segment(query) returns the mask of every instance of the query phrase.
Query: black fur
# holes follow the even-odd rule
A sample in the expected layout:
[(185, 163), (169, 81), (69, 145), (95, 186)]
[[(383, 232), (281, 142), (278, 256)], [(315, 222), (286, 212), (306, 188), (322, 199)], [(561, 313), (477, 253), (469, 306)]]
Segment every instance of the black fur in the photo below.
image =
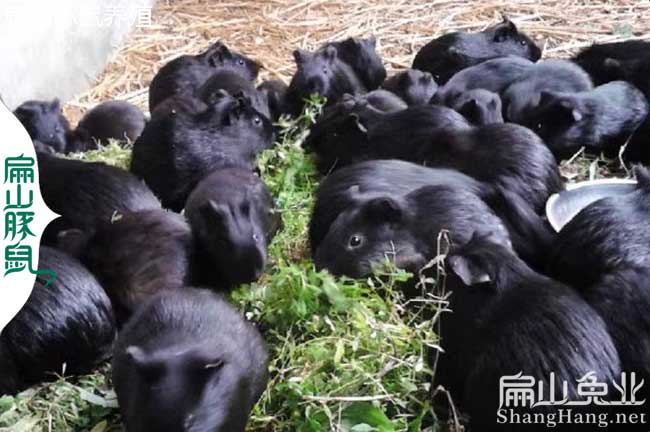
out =
[(629, 139), (648, 114), (648, 103), (642, 93), (632, 85), (623, 81), (614, 81), (587, 92), (571, 93), (541, 92), (539, 106), (531, 111), (524, 124), (533, 130), (544, 140), (558, 160), (569, 158), (583, 146), (589, 151), (598, 153), (603, 152), (610, 156), (616, 156), (620, 147)]
[(231, 69), (223, 69), (215, 72), (200, 88), (197, 93), (200, 99), (209, 105), (217, 102), (219, 98), (224, 97), (219, 93), (225, 91), (229, 94), (236, 97), (243, 96), (250, 99), (253, 108), (268, 119), (272, 119), (269, 108), (269, 104), (266, 93), (257, 90), (251, 81), (241, 76), (238, 72)]
[[(406, 102), (398, 96), (391, 92), (383, 89), (377, 89), (365, 94), (351, 97), (356, 103), (367, 104), (374, 109), (387, 113), (406, 109), (408, 106)], [(344, 95), (344, 100), (348, 97), (351, 95)]]
[[(636, 395), (637, 400), (646, 400), (646, 405), (650, 394), (647, 385), (650, 379), (650, 269), (646, 267), (628, 267), (604, 275), (597, 283), (588, 287), (582, 287), (581, 293), (586, 300), (600, 315), (607, 325), (608, 330), (617, 347), (621, 361), (622, 370), (629, 374), (636, 373), (636, 384), (645, 381), (644, 385)], [(647, 420), (649, 414), (647, 405), (637, 406), (637, 412), (644, 412)], [(639, 425), (641, 430), (645, 430), (648, 425)]]
[(202, 100), (197, 97), (192, 96), (176, 95), (177, 96), (172, 96), (159, 103), (151, 114), (151, 118), (168, 117), (178, 113), (197, 114), (204, 112), (208, 109), (208, 105)]
[(650, 202), (650, 176), (646, 169), (638, 167), (635, 171), (639, 185), (635, 191), (624, 195), (604, 198), (591, 204), (578, 213), (574, 218), (561, 229), (549, 257), (549, 271), (551, 275), (576, 287), (589, 287), (606, 274), (635, 267), (650, 268)]
[(172, 60), (162, 67), (153, 78), (149, 88), (149, 111), (153, 112), (157, 105), (169, 97), (177, 95), (194, 96), (196, 92), (210, 77), (217, 70), (223, 68), (234, 70), (247, 80), (254, 81), (259, 73), (260, 65), (246, 56), (232, 51), (221, 42), (216, 42), (205, 51), (197, 55), (184, 55)]
[(257, 175), (246, 169), (231, 168), (212, 172), (201, 181), (189, 196), (185, 208), (185, 213), (192, 228), (198, 249), (197, 253), (199, 282), (224, 289), (230, 289), (244, 283), (249, 283), (258, 279), (264, 270), (267, 260), (267, 249), (280, 224), (280, 216), (274, 212), (274, 202), (265, 184)]
[(56, 272), (57, 278), (50, 286), (44, 286), (45, 280), (38, 277), (28, 300), (18, 314), (1, 333), (0, 340), (3, 352), (11, 356), (21, 381), (18, 390), (22, 390), (24, 386), (55, 378), (55, 374), (62, 374), (65, 363), (65, 375), (90, 373), (94, 367), (108, 358), (115, 338), (114, 318), (109, 298), (94, 277), (76, 260), (62, 252), (46, 247), (40, 247), (39, 269), (47, 269)]
[(374, 198), (379, 196), (400, 197), (422, 187), (430, 185), (450, 185), (457, 189), (462, 189), (483, 197), (489, 194), (489, 187), (474, 179), (454, 170), (442, 169), (434, 169), (399, 160), (372, 160), (351, 165), (336, 171), (325, 178), (320, 184), (316, 192), (316, 199), (309, 225), (309, 239), (313, 256), (329, 230), (330, 226), (341, 213), (357, 203), (357, 196), (350, 193), (351, 188), (358, 188), (357, 194), (367, 199)]
[(454, 75), (460, 71), (489, 59), (511, 55), (522, 57), (536, 62), (541, 56), (541, 51), (529, 37), (518, 31), (514, 23), (506, 18), (502, 22), (483, 31), (474, 33), (460, 32), (448, 33), (428, 43), (416, 54), (412, 68), (430, 72), (439, 84), (444, 84)]
[(466, 243), (475, 231), (486, 225), (493, 227), (496, 240), (510, 248), (510, 237), (504, 224), (479, 197), (463, 188), (447, 185), (423, 186), (403, 196), (387, 195), (371, 197), (359, 195), (355, 204), (339, 214), (330, 227), (315, 253), (315, 263), (317, 268), (329, 270), (333, 274), (354, 277), (364, 277), (372, 272), (373, 267), (388, 259), (398, 267), (417, 273), (427, 262), (438, 255), (438, 236), (443, 231), (448, 231), (452, 243)]
[(517, 194), (528, 203), (537, 212), (541, 214), (549, 196), (563, 189), (563, 182), (553, 155), (538, 136), (526, 128), (515, 124), (493, 124), (461, 130), (446, 130), (434, 137), (429, 145), (420, 147), (420, 153), (413, 157), (414, 161), (435, 167), (456, 169), (481, 181), (486, 182)]
[(69, 123), (62, 113), (60, 102), (57, 98), (50, 102), (44, 101), (27, 101), (20, 105), (14, 112), (14, 114), (25, 128), (32, 139), (52, 148), (56, 153), (63, 153), (67, 151), (66, 145), (67, 143), (66, 135), (70, 132), (70, 127)]
[(465, 191), (482, 199), (503, 221), (509, 232), (516, 250), (526, 260), (537, 267), (542, 266), (544, 255), (555, 238), (550, 230), (528, 203), (517, 194), (508, 190), (509, 183), (505, 180), (497, 187), (476, 180), (455, 170), (435, 168), (429, 168), (398, 160), (376, 160), (354, 164), (337, 171), (325, 178), (317, 190), (315, 203), (309, 227), (309, 236), (312, 255), (314, 257), (335, 220), (344, 212), (355, 207), (360, 199), (367, 200), (381, 196), (399, 199), (419, 188), (426, 186), (448, 186), (454, 189)]
[(421, 106), (391, 113), (384, 113), (356, 100), (349, 104), (347, 100), (325, 112), (312, 128), (304, 146), (316, 153), (320, 172), (327, 172), (357, 162), (370, 159), (401, 159), (441, 168), (453, 168), (471, 176), (515, 192), (531, 204), (535, 211), (541, 212), (548, 196), (562, 189), (562, 182), (554, 157), (538, 136), (525, 128), (514, 124), (493, 124), (474, 128), (458, 113), (448, 108), (439, 106)]
[[(450, 304), (451, 313), (442, 314), (440, 332), (443, 351), (439, 355), (434, 383), (449, 390), (458, 409), (469, 416), (469, 430), (492, 432), (531, 430), (538, 431), (547, 430), (546, 425), (496, 424), (499, 405), (499, 382), (501, 377), (521, 373), (542, 381), (547, 395), (551, 371), (555, 373), (556, 399), (561, 400), (561, 381), (568, 381), (568, 395), (571, 400), (585, 400), (577, 391), (577, 380), (593, 370), (600, 382), (620, 381), (621, 366), (617, 351), (602, 319), (580, 296), (567, 286), (534, 272), (509, 249), (495, 243), (490, 239), (475, 237), (468, 244), (453, 249), (445, 261), (447, 269), (446, 288), (451, 291)], [(519, 413), (527, 412), (536, 413), (556, 412), (562, 406), (548, 406), (534, 409), (514, 409)], [(582, 430), (579, 425), (572, 424), (557, 427), (565, 431)], [(590, 411), (598, 408), (594, 404), (583, 408)]]
[(386, 78), (386, 71), (381, 58), (376, 51), (376, 38), (372, 36), (366, 39), (356, 38), (349, 38), (341, 41), (326, 43), (321, 49), (331, 45), (336, 48), (339, 58), (353, 69), (367, 90), (373, 90), (378, 88)]
[(160, 203), (146, 185), (127, 171), (101, 163), (93, 163), (64, 159), (44, 154), (38, 154), (40, 188), (45, 202), (51, 210), (63, 216), (49, 223), (42, 240), (45, 245), (55, 245), (59, 231), (75, 228), (83, 230), (92, 230), (100, 223), (109, 222), (116, 212), (122, 214), (135, 211), (160, 208)]
[(621, 80), (625, 79), (624, 72), (625, 67), (620, 68), (630, 62), (634, 62), (644, 58), (650, 58), (650, 42), (638, 40), (630, 40), (626, 41), (603, 44), (595, 44), (583, 50), (575, 56), (573, 60), (589, 73), (595, 85), (600, 85), (612, 81)]
[(437, 134), (444, 130), (457, 130), (469, 128), (469, 124), (463, 116), (449, 108), (430, 105), (413, 106), (403, 110), (386, 113), (374, 107), (362, 98), (357, 97), (352, 99), (346, 99), (333, 107), (328, 107), (311, 128), (310, 133), (304, 143), (305, 148), (316, 153), (319, 171), (326, 173), (352, 163), (370, 159), (388, 159), (392, 158), (416, 161), (421, 148), (427, 147)]
[(485, 89), (500, 94), (508, 88), (513, 83), (528, 75), (534, 66), (534, 63), (524, 58), (512, 56), (495, 58), (465, 69), (456, 74), (445, 84), (439, 88), (433, 99), (434, 103), (449, 105), (453, 104), (455, 100), (466, 91), (474, 89)]
[(124, 101), (107, 101), (96, 106), (85, 114), (78, 124), (76, 130), (77, 134), (83, 132), (87, 137), (98, 141), (105, 146), (110, 138), (122, 141), (128, 141), (132, 143), (137, 139), (144, 129), (146, 122), (145, 116), (139, 108), (132, 104)]
[(67, 230), (59, 233), (59, 247), (79, 257), (98, 279), (111, 299), (118, 323), (122, 326), (137, 308), (162, 289), (176, 289), (186, 285), (192, 281), (191, 266), (194, 245), (191, 231), (183, 216), (160, 209), (154, 209), (116, 215), (110, 222), (100, 223), (94, 231)]
[(482, 89), (473, 89), (462, 93), (451, 105), (452, 108), (461, 114), (471, 123), (475, 125), (484, 125), (496, 123), (504, 123), (502, 112), (502, 103), (499, 95), (490, 91)]
[(269, 80), (261, 83), (257, 88), (257, 90), (262, 92), (266, 95), (272, 120), (277, 121), (281, 115), (286, 112), (286, 104), (285, 100), (288, 87), (283, 81), (277, 80)]
[(268, 356), (264, 342), (256, 329), (249, 323), (220, 296), (208, 291), (188, 287), (161, 293), (136, 312), (120, 334), (113, 357), (113, 381), (127, 432), (163, 432), (176, 431), (199, 432), (243, 432), (252, 408), (266, 387)]
[(261, 151), (271, 147), (273, 142), (273, 129), (269, 120), (252, 108), (250, 100), (243, 98), (233, 98), (226, 93), (218, 102), (199, 114), (180, 112), (169, 115), (154, 116), (134, 145), (131, 171), (142, 178), (162, 200), (163, 206), (177, 211), (183, 208), (186, 198), (197, 183), (210, 172), (220, 168), (231, 167), (242, 167), (251, 169), (256, 155)]
[(565, 60), (553, 59), (539, 62), (532, 67), (528, 74), (518, 81), (510, 85), (503, 95), (503, 101), (506, 108), (505, 113), (508, 121), (519, 123), (525, 121), (526, 115), (539, 104), (541, 91), (564, 92), (568, 93), (590, 91), (593, 87), (591, 79), (583, 69), (572, 62)]
[(286, 109), (289, 114), (298, 115), (302, 110), (306, 99), (313, 94), (317, 94), (326, 98), (329, 105), (338, 102), (345, 93), (356, 94), (366, 93), (367, 89), (362, 82), (359, 76), (349, 64), (339, 58), (337, 47), (330, 45), (313, 52), (298, 50), (294, 51), (293, 55), (298, 69), (290, 82), (286, 97)]
[(382, 88), (390, 91), (401, 97), (408, 105), (420, 105), (429, 104), (438, 89), (438, 85), (430, 73), (414, 69), (408, 69), (389, 78), (382, 84)]

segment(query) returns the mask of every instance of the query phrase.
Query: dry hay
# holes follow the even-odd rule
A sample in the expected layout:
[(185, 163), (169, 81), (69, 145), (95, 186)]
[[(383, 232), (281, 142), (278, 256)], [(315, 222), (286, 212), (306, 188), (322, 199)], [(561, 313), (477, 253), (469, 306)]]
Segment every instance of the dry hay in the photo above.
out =
[(566, 57), (576, 50), (594, 43), (624, 40), (632, 37), (650, 39), (650, 4), (648, 0), (590, 1), (548, 1), (544, 0), (488, 1), (339, 0), (335, 1), (315, 0), (224, 1), (204, 0), (159, 0), (153, 12), (152, 27), (137, 29), (126, 46), (122, 48), (98, 80), (96, 86), (69, 103), (65, 112), (73, 119), (77, 119), (82, 111), (102, 101), (113, 99), (127, 100), (143, 108), (147, 107), (147, 86), (154, 74), (164, 63), (182, 54), (200, 52), (213, 41), (222, 39), (231, 47), (256, 59), (264, 65), (263, 78), (279, 78), (288, 81), (295, 68), (291, 52), (298, 47), (312, 49), (325, 41), (354, 36), (377, 35), (380, 51), (389, 71), (408, 67), (418, 49), (433, 37), (455, 30), (480, 30), (500, 20), (501, 14), (506, 14), (524, 31), (530, 34), (544, 50), (544, 56)]

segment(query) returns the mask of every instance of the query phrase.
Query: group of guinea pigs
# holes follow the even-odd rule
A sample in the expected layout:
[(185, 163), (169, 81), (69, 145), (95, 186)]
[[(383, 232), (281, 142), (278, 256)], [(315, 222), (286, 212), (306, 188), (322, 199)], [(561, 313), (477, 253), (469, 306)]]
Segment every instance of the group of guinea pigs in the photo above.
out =
[[(546, 199), (564, 187), (557, 163), (581, 150), (618, 157), (630, 163), (649, 164), (650, 43), (638, 41), (593, 45), (570, 60), (540, 60), (541, 50), (508, 19), (479, 32), (454, 32), (432, 40), (417, 53), (412, 68), (389, 77), (375, 47), (375, 38), (328, 42), (313, 52), (295, 50), (296, 72), (289, 85), (273, 79), (254, 86), (261, 65), (218, 41), (201, 54), (180, 56), (160, 68), (149, 87), (149, 118), (128, 102), (108, 101), (89, 111), (72, 131), (57, 102), (28, 101), (14, 111), (33, 139), (37, 151), (41, 191), (48, 206), (62, 217), (50, 224), (43, 237), (39, 267), (54, 270), (59, 277), (50, 287), (39, 278), (27, 303), (0, 337), (0, 393), (15, 393), (56, 373), (81, 374), (112, 357), (114, 384), (126, 429), (131, 432), (244, 431), (251, 409), (266, 387), (268, 355), (259, 331), (230, 306), (220, 293), (258, 279), (266, 267), (268, 245), (282, 223), (270, 192), (255, 171), (256, 155), (273, 146), (280, 115), (299, 115), (311, 94), (323, 96), (327, 102), (303, 144), (323, 174), (308, 232), (315, 267), (351, 277), (365, 277), (387, 259), (415, 274), (440, 253), (440, 232), (450, 240), (445, 263), (451, 313), (441, 314), (439, 332), (443, 351), (437, 356), (435, 382), (449, 391), (469, 431), (545, 430), (545, 425), (496, 424), (500, 377), (522, 372), (548, 384), (553, 371), (559, 400), (563, 386), (569, 400), (583, 400), (576, 380), (593, 371), (601, 382), (620, 381), (621, 372), (636, 372), (637, 382), (647, 381), (636, 397), (644, 400), (650, 386), (650, 174), (638, 165), (636, 191), (590, 204), (556, 235), (542, 216)], [(88, 150), (112, 138), (133, 141), (131, 172), (102, 164), (66, 159), (57, 154)], [(613, 407), (582, 404), (576, 411), (603, 414)], [(533, 413), (554, 413), (559, 406), (534, 407)], [(623, 407), (644, 416), (647, 408)], [(610, 385), (612, 400), (621, 398)], [(440, 408), (442, 418), (453, 411)], [(573, 423), (567, 430), (583, 430)]]

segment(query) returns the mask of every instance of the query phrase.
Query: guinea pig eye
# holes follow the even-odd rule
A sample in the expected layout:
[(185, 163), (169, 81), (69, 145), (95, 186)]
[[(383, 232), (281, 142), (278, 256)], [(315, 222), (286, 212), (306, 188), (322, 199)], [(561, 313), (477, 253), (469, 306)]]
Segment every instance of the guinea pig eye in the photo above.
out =
[(349, 247), (351, 248), (355, 248), (359, 247), (363, 243), (362, 238), (361, 236), (354, 234), (356, 235), (352, 235), (349, 240)]
[(542, 123), (538, 123), (535, 127), (535, 130), (539, 130), (538, 131), (542, 129), (543, 125)]
[(237, 62), (238, 65), (243, 66), (244, 64), (244, 63), (243, 59), (238, 59)]
[(262, 119), (258, 116), (254, 116), (253, 119), (253, 123), (257, 126), (261, 125), (262, 121)]
[(258, 234), (253, 234), (253, 236), (252, 237), (255, 242), (259, 242), (261, 238)]
[(521, 40), (520, 43), (522, 46), (526, 46), (527, 45), (527, 41), (525, 40)]

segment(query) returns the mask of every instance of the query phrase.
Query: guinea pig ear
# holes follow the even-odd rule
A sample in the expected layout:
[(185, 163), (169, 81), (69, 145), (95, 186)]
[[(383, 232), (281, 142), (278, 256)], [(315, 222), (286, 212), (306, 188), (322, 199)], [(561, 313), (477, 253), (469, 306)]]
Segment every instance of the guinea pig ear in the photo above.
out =
[(572, 102), (568, 100), (562, 100), (559, 105), (561, 109), (572, 122), (578, 122), (582, 120), (583, 116), (581, 112), (578, 107), (574, 106)]
[(153, 380), (163, 372), (165, 366), (163, 361), (155, 358), (151, 355), (144, 352), (140, 347), (132, 345), (126, 348), (125, 352), (126, 356), (142, 376), (149, 380)]
[(455, 275), (459, 277), (466, 286), (473, 286), (491, 282), (491, 278), (489, 274), (472, 260), (464, 256), (455, 255), (447, 258), (445, 261), (448, 267)]
[(230, 213), (226, 206), (219, 204), (212, 200), (208, 200), (207, 202), (201, 205), (199, 210), (201, 215), (206, 219), (213, 221), (217, 220), (221, 221), (225, 219)]
[(88, 245), (91, 236), (90, 234), (79, 229), (74, 229), (74, 228), (59, 232), (57, 236), (57, 248), (62, 250), (74, 257), (78, 258), (82, 256)]
[(207, 60), (208, 64), (213, 67), (217, 67), (227, 59), (231, 58), (232, 54), (227, 46), (219, 41), (215, 43), (206, 51), (204, 55)]
[(518, 34), (517, 28), (513, 22), (509, 20), (506, 16), (503, 16), (503, 21), (499, 24), (494, 27), (494, 42), (501, 42), (505, 40)]
[(304, 65), (308, 60), (310, 60), (313, 55), (314, 54), (306, 50), (301, 49), (297, 49), (293, 51), (293, 56), (295, 61), (298, 66)]
[(555, 94), (551, 92), (547, 91), (541, 91), (539, 95), (538, 107), (539, 106), (543, 106), (549, 104), (555, 100), (556, 98)]
[(338, 52), (335, 46), (329, 45), (323, 49), (323, 58), (331, 62), (335, 60), (338, 54)]
[(479, 113), (479, 107), (477, 101), (474, 99), (470, 99), (461, 106), (459, 107), (458, 112), (466, 118), (466, 119), (471, 120), (476, 119)]
[(54, 99), (53, 99), (49, 106), (50, 111), (53, 112), (59, 112), (61, 109), (60, 99), (56, 98)]
[(230, 96), (228, 92), (226, 90), (222, 89), (218, 89), (218, 90), (209, 93), (206, 98), (206, 102), (211, 105), (214, 105), (221, 100), (226, 97)]
[(183, 355), (185, 365), (191, 369), (201, 372), (206, 371), (215, 371), (221, 369), (225, 363), (221, 356), (205, 348), (190, 349), (185, 353)]
[(378, 197), (370, 200), (366, 202), (363, 209), (365, 216), (372, 220), (379, 222), (398, 222), (403, 218), (404, 212), (401, 204), (393, 198), (387, 197)]

